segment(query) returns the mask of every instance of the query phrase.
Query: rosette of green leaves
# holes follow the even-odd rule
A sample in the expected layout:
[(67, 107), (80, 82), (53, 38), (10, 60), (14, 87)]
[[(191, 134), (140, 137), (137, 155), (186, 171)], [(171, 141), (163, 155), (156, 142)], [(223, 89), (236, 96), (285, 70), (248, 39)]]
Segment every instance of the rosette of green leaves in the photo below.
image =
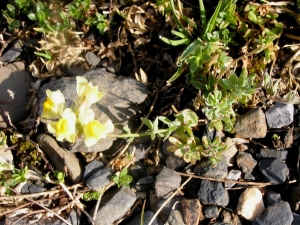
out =
[(222, 142), (221, 141), (219, 137), (215, 137), (213, 141), (211, 141), (208, 137), (204, 136), (203, 135), (202, 140), (203, 149), (201, 153), (202, 153), (204, 157), (209, 157), (210, 160), (213, 167), (215, 167), (220, 160), (221, 162), (221, 156), (222, 154), (227, 148), (226, 144)]
[(208, 127), (210, 131), (214, 128), (219, 131), (225, 130), (226, 131), (233, 133), (234, 131), (233, 125), (234, 125), (236, 113), (233, 110), (232, 106), (235, 101), (235, 99), (231, 98), (228, 96), (223, 96), (222, 92), (219, 90), (215, 90), (207, 95), (207, 97), (204, 97), (204, 100), (206, 107), (203, 108), (202, 111), (210, 121)]
[(184, 161), (188, 163), (195, 164), (197, 160), (201, 160), (201, 154), (203, 151), (203, 147), (200, 142), (199, 138), (194, 137), (190, 137), (186, 135), (175, 134), (171, 136), (170, 135), (169, 140), (172, 145), (167, 148), (168, 151), (173, 152), (177, 156), (184, 159)]
[(221, 79), (219, 80), (219, 84), (222, 88), (222, 93), (229, 97), (229, 98), (234, 99), (239, 102), (245, 104), (247, 104), (248, 100), (252, 98), (252, 96), (255, 92), (255, 81), (254, 83), (255, 78), (255, 74), (248, 76), (248, 73), (246, 69), (243, 69), (239, 77), (234, 73), (228, 78)]

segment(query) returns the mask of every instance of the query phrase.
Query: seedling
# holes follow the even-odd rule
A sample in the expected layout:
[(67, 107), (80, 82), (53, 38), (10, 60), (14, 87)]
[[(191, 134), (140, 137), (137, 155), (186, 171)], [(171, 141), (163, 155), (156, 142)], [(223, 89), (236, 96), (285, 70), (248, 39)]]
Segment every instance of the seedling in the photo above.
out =
[(127, 168), (123, 168), (121, 172), (117, 172), (117, 174), (112, 178), (113, 182), (118, 186), (119, 189), (122, 186), (126, 187), (130, 187), (129, 186), (132, 180), (132, 176), (128, 174), (128, 170)]

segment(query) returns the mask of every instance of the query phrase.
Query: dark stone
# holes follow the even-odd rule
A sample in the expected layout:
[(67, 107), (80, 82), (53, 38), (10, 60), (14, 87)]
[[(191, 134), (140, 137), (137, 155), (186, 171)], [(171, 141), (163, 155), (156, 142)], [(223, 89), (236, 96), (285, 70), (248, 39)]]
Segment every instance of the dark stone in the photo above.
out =
[(183, 214), (184, 221), (186, 225), (190, 225), (199, 224), (199, 222), (204, 220), (204, 216), (202, 212), (202, 205), (201, 205), (199, 200), (197, 199), (185, 199), (181, 201), (181, 203)]
[(270, 149), (266, 149), (262, 148), (260, 152), (260, 153), (263, 159), (264, 158), (275, 158), (279, 159), (284, 160), (286, 159), (287, 155), (288, 152), (284, 150), (278, 150)]
[(167, 156), (166, 160), (166, 164), (167, 168), (174, 170), (179, 170), (183, 168), (184, 168), (184, 167), (187, 163), (181, 158), (175, 155), (170, 155), (168, 156)]
[(265, 196), (265, 207), (268, 207), (272, 205), (277, 202), (281, 201), (281, 195), (273, 191), (268, 191)]
[(164, 224), (167, 225), (185, 225), (185, 222), (184, 224), (182, 213), (178, 210), (172, 210), (168, 218), (168, 221)]
[(200, 186), (200, 188), (198, 192), (198, 199), (205, 204), (213, 204), (221, 206), (226, 206), (229, 202), (229, 196), (227, 190), (225, 190), (222, 184), (222, 183), (219, 182), (206, 180), (202, 180)]
[[(21, 121), (27, 118), (30, 112), (27, 108), (27, 105), (32, 94), (29, 90), (31, 88), (31, 84), (33, 80), (31, 75), (26, 71), (24, 63), (19, 62), (15, 62), (1, 68), (0, 69), (0, 106), (2, 110), (8, 112), (12, 123), (16, 125)], [(0, 128), (6, 128), (7, 126), (4, 118), (0, 114)], [(13, 96), (12, 98), (11, 93)]]
[(264, 213), (261, 217), (255, 219), (252, 223), (252, 225), (289, 225), (292, 223), (293, 219), (293, 215), (290, 207), (288, 203), (284, 201), (279, 201), (268, 207)]
[[(148, 225), (150, 221), (154, 215), (154, 212), (148, 210), (144, 213), (144, 217), (143, 219), (144, 225)], [(136, 225), (140, 224), (141, 220), (141, 213), (140, 213), (136, 215), (127, 223), (125, 224), (127, 225)], [(157, 217), (156, 217), (152, 223), (152, 225), (158, 225), (160, 224)]]
[(46, 191), (47, 189), (43, 187), (41, 187), (37, 185), (32, 183), (33, 182), (27, 181), (23, 187), (22, 186), (21, 193), (23, 194), (36, 193), (40, 193)]
[(87, 179), (86, 183), (87, 187), (91, 190), (99, 190), (109, 184), (110, 184), (111, 179), (112, 175), (112, 171), (111, 168), (103, 168), (105, 169), (101, 169), (95, 172)]
[[(97, 225), (111, 225), (117, 220), (121, 218), (128, 212), (135, 202), (137, 198), (136, 197), (135, 193), (130, 189), (126, 187), (123, 187), (119, 189), (113, 189), (115, 190), (105, 193), (105, 194), (101, 200), (100, 206), (96, 214), (96, 218), (95, 221), (97, 221)], [(90, 213), (91, 217), (93, 215), (94, 211), (94, 209), (92, 209)]]
[(155, 185), (156, 196), (159, 198), (164, 198), (168, 197), (168, 195), (172, 193), (172, 191), (177, 189), (180, 185), (181, 180), (181, 176), (178, 174), (173, 170), (166, 168), (164, 168), (157, 176), (156, 178)]
[(211, 219), (213, 218), (217, 218), (219, 215), (219, 208), (216, 206), (206, 206), (204, 209), (204, 214), (205, 218)]
[(100, 161), (96, 160), (95, 160), (91, 162), (85, 166), (85, 170), (83, 174), (83, 181), (85, 181), (94, 173), (98, 170), (99, 170), (105, 167), (104, 163)]
[(132, 179), (137, 180), (141, 177), (147, 176), (146, 175), (146, 173), (144, 164), (140, 161), (139, 160), (134, 163), (134, 164), (129, 167), (129, 174), (134, 178)]
[(284, 183), (289, 173), (289, 169), (287, 168), (286, 164), (279, 159), (262, 159), (258, 164), (258, 166), (259, 170), (263, 177), (265, 181), (270, 182), (278, 183), (279, 184)]
[(218, 163), (216, 167), (212, 167), (211, 163), (208, 157), (201, 160), (197, 163), (193, 169), (193, 172), (196, 174), (201, 176), (214, 178), (221, 179), (225, 178), (227, 174), (228, 170), (227, 162), (224, 156), (222, 156), (222, 160), (219, 162)]

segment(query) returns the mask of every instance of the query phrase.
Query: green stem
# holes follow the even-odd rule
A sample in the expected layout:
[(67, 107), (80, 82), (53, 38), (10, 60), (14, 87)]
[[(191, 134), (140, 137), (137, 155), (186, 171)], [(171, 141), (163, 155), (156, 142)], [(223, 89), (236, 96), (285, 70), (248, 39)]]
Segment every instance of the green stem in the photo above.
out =
[(151, 136), (152, 133), (157, 134), (164, 133), (168, 131), (168, 129), (160, 129), (160, 130), (149, 132), (133, 134), (118, 134), (120, 135), (114, 134), (108, 134), (106, 135), (110, 137), (125, 138), (134, 138), (138, 137)]

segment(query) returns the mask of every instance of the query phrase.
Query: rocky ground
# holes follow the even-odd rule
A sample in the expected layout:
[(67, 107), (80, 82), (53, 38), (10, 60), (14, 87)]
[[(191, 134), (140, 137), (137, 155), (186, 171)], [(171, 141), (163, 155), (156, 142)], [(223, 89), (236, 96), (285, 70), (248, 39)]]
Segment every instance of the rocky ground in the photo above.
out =
[[(40, 120), (43, 104), (46, 98), (46, 90), (60, 90), (65, 96), (67, 105), (71, 106), (76, 99), (76, 76), (83, 76), (105, 93), (105, 97), (92, 106), (96, 117), (101, 123), (110, 118), (115, 126), (114, 134), (120, 134), (124, 125), (128, 125), (134, 132), (141, 124), (140, 117), (148, 116), (151, 120), (160, 115), (171, 116), (174, 104), (179, 109), (190, 108), (195, 92), (185, 83), (183, 78), (172, 86), (166, 86), (164, 79), (150, 77), (151, 85), (139, 81), (126, 71), (133, 69), (133, 64), (124, 66), (123, 70), (100, 59), (91, 51), (83, 52), (85, 61), (89, 65), (89, 69), (77, 66), (69, 68), (64, 74), (41, 79), (32, 76), (29, 72), (28, 64), (24, 56), (24, 46), (19, 46), (17, 40), (12, 46), (8, 46), (0, 58), (2, 65), (0, 69), (0, 128), (7, 132), (9, 148), (0, 151), (1, 162), (7, 162), (21, 169), (27, 164), (33, 175), (14, 190), (20, 192), (7, 194), (1, 192), (0, 201), (0, 224), (94, 224), (101, 225), (122, 224), (127, 225), (150, 224), (183, 225), (211, 224), (228, 225), (266, 224), (291, 225), (300, 224), (299, 149), (299, 105), (280, 101), (275, 102), (269, 106), (258, 106), (251, 108), (241, 108), (234, 126), (235, 133), (231, 134), (208, 130), (205, 123), (200, 128), (209, 138), (220, 137), (228, 146), (216, 167), (212, 167), (209, 158), (203, 158), (193, 166), (166, 149), (171, 145), (168, 140), (144, 138), (137, 138), (130, 142), (123, 139), (110, 137), (101, 140), (91, 147), (87, 148), (81, 138), (72, 146), (65, 142), (58, 142), (46, 131), (44, 122)], [(118, 187), (111, 181), (115, 174), (126, 166), (133, 179), (129, 187)], [(66, 173), (65, 184), (50, 183), (45, 175), (57, 170)], [(94, 191), (100, 193), (100, 200), (83, 200), (83, 194)], [(30, 165), (31, 155), (37, 151), (41, 161)], [(20, 153), (21, 144), (28, 143), (32, 146), (31, 150)], [(17, 138), (17, 142), (12, 143), (12, 137)], [(142, 126), (141, 131), (148, 130)]]

